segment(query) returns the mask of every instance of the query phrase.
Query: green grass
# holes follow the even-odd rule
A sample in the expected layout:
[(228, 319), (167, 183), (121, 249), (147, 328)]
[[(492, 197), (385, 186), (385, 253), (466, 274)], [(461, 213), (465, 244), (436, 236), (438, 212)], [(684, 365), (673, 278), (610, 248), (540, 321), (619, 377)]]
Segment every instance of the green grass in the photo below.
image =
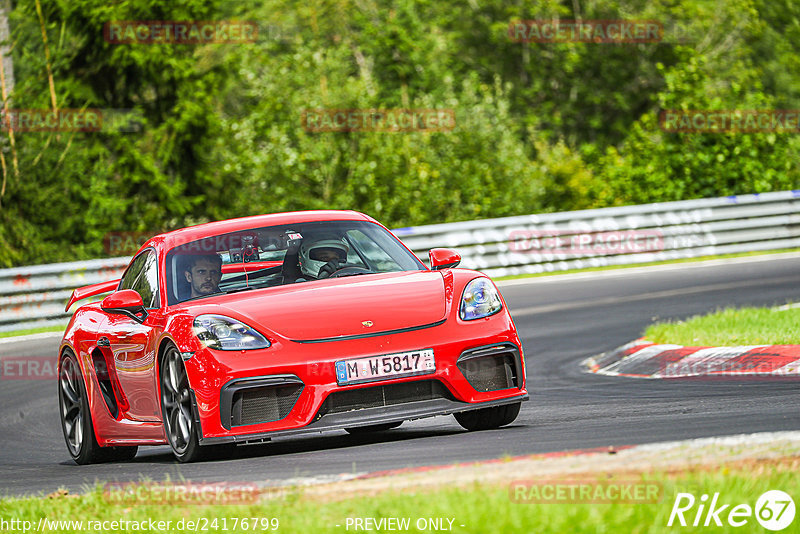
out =
[(0, 332), (0, 338), (16, 337), (21, 336), (35, 334), (39, 333), (56, 332), (64, 332), (66, 325), (55, 325), (57, 326), (52, 326), (18, 330), (5, 332)]
[[(171, 521), (169, 532), (195, 532), (188, 528), (174, 528), (179, 520), (216, 519), (220, 533), (223, 518), (227, 519), (228, 532), (244, 532), (242, 528), (232, 529), (233, 518), (278, 518), (280, 533), (333, 533), (354, 532), (353, 526), (346, 530), (346, 518), (411, 518), (411, 527), (407, 532), (419, 532), (414, 523), (421, 518), (454, 518), (452, 531), (456, 533), (593, 533), (688, 532), (707, 532), (708, 528), (666, 526), (677, 492), (689, 492), (695, 495), (720, 493), (720, 504), (748, 504), (752, 507), (763, 492), (772, 489), (780, 489), (796, 497), (800, 494), (800, 479), (795, 472), (798, 463), (781, 462), (733, 469), (721, 468), (711, 471), (688, 472), (669, 480), (662, 475), (619, 477), (626, 481), (656, 481), (661, 483), (660, 502), (645, 504), (618, 502), (610, 504), (533, 504), (512, 502), (507, 484), (490, 486), (477, 483), (466, 489), (447, 489), (399, 493), (392, 491), (342, 499), (314, 499), (297, 492), (284, 499), (268, 501), (255, 505), (229, 506), (175, 506), (118, 504), (105, 499), (99, 487), (83, 497), (0, 499), (0, 520), (21, 519), (37, 524), (42, 517), (52, 520), (94, 521), (115, 520), (141, 521), (149, 519)], [(714, 532), (745, 532), (764, 531), (752, 516), (744, 528), (710, 528)], [(696, 506), (684, 516), (692, 523)], [(64, 528), (58, 532), (83, 532), (74, 528)], [(142, 532), (127, 527), (116, 532)], [(796, 520), (786, 532), (794, 531), (800, 519)], [(252, 522), (249, 531), (265, 532), (259, 528), (253, 530)]]
[(800, 344), (800, 308), (782, 310), (770, 308), (727, 308), (708, 315), (696, 316), (684, 321), (663, 322), (648, 326), (643, 337), (656, 343), (671, 343), (689, 346), (721, 346), (775, 344)]
[(621, 265), (616, 265), (575, 269), (529, 274), (511, 275), (492, 278), (497, 281), (520, 279), (554, 275), (569, 274), (575, 273), (605, 271), (632, 268), (687, 263), (713, 260), (768, 255), (782, 253), (799, 252), (800, 248), (782, 249), (775, 250), (740, 253), (716, 255), (687, 258)]

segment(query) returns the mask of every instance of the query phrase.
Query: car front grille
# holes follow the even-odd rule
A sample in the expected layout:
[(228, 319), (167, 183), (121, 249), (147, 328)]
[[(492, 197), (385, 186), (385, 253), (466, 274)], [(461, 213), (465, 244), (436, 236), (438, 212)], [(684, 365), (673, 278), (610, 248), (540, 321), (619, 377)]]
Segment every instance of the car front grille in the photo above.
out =
[(302, 392), (304, 386), (297, 384), (289, 384), (285, 385), (257, 387), (242, 389), (234, 393), (233, 397), (231, 415), (231, 426), (249, 425), (260, 423), (274, 422), (284, 418), (288, 415)]
[(327, 414), (340, 413), (369, 408), (383, 407), (420, 401), (439, 399), (449, 399), (453, 398), (445, 386), (437, 380), (419, 380), (408, 382), (365, 387), (349, 390), (335, 392), (329, 395), (324, 402), (318, 414), (317, 418)]

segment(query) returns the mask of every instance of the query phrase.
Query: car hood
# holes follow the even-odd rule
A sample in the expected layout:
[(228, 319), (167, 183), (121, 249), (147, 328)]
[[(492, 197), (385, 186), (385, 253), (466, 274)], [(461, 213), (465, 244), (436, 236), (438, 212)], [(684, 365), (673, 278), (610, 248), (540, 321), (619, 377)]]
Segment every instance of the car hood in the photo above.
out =
[(446, 314), (445, 286), (441, 273), (428, 271), (414, 271), (357, 276), (301, 283), (263, 290), (228, 295), (220, 305), (229, 310), (228, 315), (237, 315), (256, 328), (261, 328), (292, 340), (305, 341), (383, 332), (427, 325), (443, 320)]

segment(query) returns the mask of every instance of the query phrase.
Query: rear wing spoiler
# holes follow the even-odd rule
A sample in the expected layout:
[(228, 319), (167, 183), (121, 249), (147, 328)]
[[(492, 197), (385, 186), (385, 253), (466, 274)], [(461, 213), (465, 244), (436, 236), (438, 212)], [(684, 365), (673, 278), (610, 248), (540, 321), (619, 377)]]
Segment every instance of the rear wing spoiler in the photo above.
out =
[(112, 280), (75, 289), (68, 301), (65, 308), (65, 312), (77, 301), (93, 296), (113, 291), (118, 287), (120, 280)]

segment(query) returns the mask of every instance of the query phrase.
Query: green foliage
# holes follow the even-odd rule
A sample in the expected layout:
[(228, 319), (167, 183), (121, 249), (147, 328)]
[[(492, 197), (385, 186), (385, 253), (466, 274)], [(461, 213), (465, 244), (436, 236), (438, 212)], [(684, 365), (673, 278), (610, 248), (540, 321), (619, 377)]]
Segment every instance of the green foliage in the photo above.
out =
[(670, 321), (654, 324), (648, 327), (644, 335), (645, 339), (658, 343), (672, 343), (690, 346), (780, 345), (800, 343), (800, 329), (797, 324), (800, 317), (800, 308), (794, 307), (780, 308), (728, 308), (719, 310), (712, 314), (692, 317), (684, 321)]
[[(14, 150), (2, 135), (8, 187), (0, 200), (0, 267), (103, 256), (103, 237), (109, 232), (158, 232), (209, 220), (284, 210), (331, 208), (363, 210), (391, 227), (796, 188), (800, 187), (800, 142), (796, 134), (695, 134), (663, 132), (657, 121), (661, 109), (800, 109), (800, 8), (789, 0), (690, 0), (557, 2), (553, 0), (446, 2), (399, 0), (337, 0), (236, 2), (224, 0), (184, 0), (168, 3), (151, 0), (41, 0), (58, 108), (132, 109), (141, 117), (139, 132), (17, 132)], [(662, 42), (637, 44), (518, 43), (507, 36), (511, 20), (557, 18), (568, 19), (635, 19), (660, 21), (665, 31)], [(121, 20), (233, 20), (255, 21), (261, 27), (258, 41), (244, 44), (112, 44), (103, 39), (104, 23)], [(457, 117), (455, 130), (442, 132), (310, 132), (302, 127), (304, 109), (453, 108)], [(10, 17), (16, 86), (11, 98), (15, 109), (48, 109), (52, 106), (45, 51), (34, 0), (17, 1)], [(19, 162), (19, 178), (10, 165), (15, 151)]]

